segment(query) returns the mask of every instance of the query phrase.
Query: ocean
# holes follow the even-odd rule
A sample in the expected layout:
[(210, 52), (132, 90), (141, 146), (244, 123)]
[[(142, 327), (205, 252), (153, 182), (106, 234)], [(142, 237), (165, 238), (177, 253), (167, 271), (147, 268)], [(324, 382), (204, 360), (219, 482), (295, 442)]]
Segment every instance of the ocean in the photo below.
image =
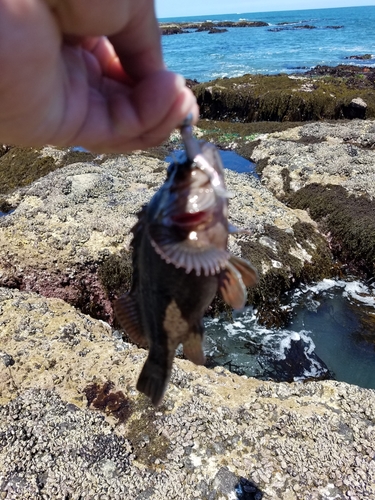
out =
[[(375, 5), (365, 7), (355, 7), (256, 13), (247, 13), (192, 17), (163, 18), (158, 21), (166, 22), (238, 21), (242, 20), (267, 22), (270, 26), (242, 28), (228, 28), (228, 32), (212, 34), (192, 30), (188, 33), (163, 36), (162, 41), (165, 60), (169, 69), (182, 74), (185, 78), (194, 79), (203, 82), (219, 78), (240, 76), (246, 74), (271, 74), (303, 72), (318, 65), (334, 66), (340, 64), (375, 65), (375, 39), (374, 35), (375, 17)], [(373, 57), (368, 60), (352, 60), (348, 57), (369, 54)]]
[[(284, 297), (285, 305), (291, 312), (291, 320), (285, 328), (268, 329), (258, 324), (255, 311), (251, 306), (241, 313), (236, 313), (232, 322), (221, 319), (206, 319), (205, 352), (213, 364), (220, 364), (239, 374), (265, 379), (292, 381), (321, 378), (332, 378), (375, 390), (375, 282), (363, 283), (350, 279), (346, 281), (338, 280), (325, 280), (312, 286), (301, 287)], [(159, 19), (163, 22), (234, 21), (244, 20), (268, 22), (269, 27), (231, 28), (223, 33), (194, 32), (163, 36), (162, 40), (165, 59), (168, 67), (188, 78), (203, 82), (218, 78), (239, 76), (247, 73), (270, 74), (303, 72), (318, 65), (334, 66), (340, 64), (375, 65), (375, 7), (343, 8), (213, 16)], [(238, 171), (254, 172), (251, 165), (239, 163)], [(365, 60), (353, 60), (348, 57), (370, 54), (372, 58)], [(233, 158), (223, 157), (224, 164), (233, 164)]]

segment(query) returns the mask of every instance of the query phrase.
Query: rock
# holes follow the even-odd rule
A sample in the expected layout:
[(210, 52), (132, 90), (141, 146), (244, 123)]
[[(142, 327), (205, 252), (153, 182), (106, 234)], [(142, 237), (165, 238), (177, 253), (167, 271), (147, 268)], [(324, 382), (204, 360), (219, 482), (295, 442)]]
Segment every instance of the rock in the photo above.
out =
[(228, 31), (227, 29), (223, 28), (224, 29), (217, 28), (213, 28), (208, 31), (209, 34), (223, 33)]
[[(84, 315), (59, 299), (48, 299), (32, 293), (0, 288), (1, 319), (0, 344), (15, 361), (14, 365), (0, 371), (0, 493), (7, 493), (7, 498), (85, 498), (148, 498), (158, 500), (169, 498), (189, 498), (211, 499), (222, 498), (286, 500), (292, 498), (326, 498), (330, 492), (343, 499), (348, 489), (359, 498), (374, 498), (375, 475), (373, 442), (375, 438), (375, 391), (331, 381), (299, 383), (283, 383), (263, 382), (234, 375), (221, 367), (211, 370), (176, 359), (164, 404), (155, 410), (146, 398), (135, 390), (135, 383), (147, 353), (120, 340), (107, 324)], [(85, 389), (94, 383), (104, 388), (108, 395), (122, 393), (130, 408), (126, 418), (119, 420), (114, 399), (103, 406), (94, 406)], [(210, 387), (209, 393), (200, 392), (199, 387)]]
[(366, 117), (366, 111), (368, 106), (365, 101), (361, 98), (357, 97), (359, 98), (356, 98), (352, 99), (348, 107), (346, 114), (349, 119), (354, 119), (356, 118), (361, 119), (365, 119)]
[(345, 58), (345, 59), (358, 60), (367, 60), (372, 59), (372, 55), (370, 54), (365, 54), (361, 55), (353, 55), (346, 57)]
[[(375, 78), (375, 69), (370, 67), (358, 67), (350, 65), (343, 65), (335, 67), (319, 66), (303, 74), (291, 75), (249, 75), (233, 78), (220, 79), (198, 85), (192, 88), (200, 107), (201, 117), (209, 120), (235, 121), (244, 123), (270, 121), (290, 122), (313, 121), (325, 119), (358, 118), (363, 118), (363, 107), (357, 108), (351, 104), (353, 99), (361, 98), (367, 102), (366, 118), (375, 118), (374, 82)], [(277, 30), (285, 28), (274, 28)]]
[[(136, 214), (165, 179), (167, 163), (139, 154), (127, 156), (119, 156), (74, 164), (55, 170), (27, 187), (15, 191), (4, 200), (16, 209), (9, 215), (0, 219), (0, 285), (37, 292), (47, 297), (58, 297), (95, 317), (113, 323), (112, 299), (130, 288), (132, 269), (131, 256), (128, 250), (131, 238), (130, 231), (136, 220)], [(302, 274), (307, 280), (325, 277), (331, 264), (328, 244), (316, 230), (306, 213), (289, 209), (272, 195), (255, 177), (227, 170), (226, 176), (229, 189), (234, 195), (230, 202), (230, 217), (232, 222), (240, 227), (252, 230), (253, 236), (243, 234), (230, 239), (230, 248), (235, 254), (244, 256), (254, 263), (262, 278), (259, 286), (250, 293), (249, 300), (259, 305), (262, 317), (273, 318), (267, 312), (278, 310), (275, 300), (282, 291), (289, 289)], [(211, 311), (222, 312), (226, 306), (218, 296)], [(272, 249), (260, 242), (269, 237), (275, 242)], [(276, 314), (275, 321), (281, 322), (282, 315), (279, 307), (280, 314)], [(54, 151), (49, 147), (48, 153), (52, 158)]]
[(265, 136), (260, 139), (253, 152), (253, 160), (263, 162), (262, 181), (279, 198), (288, 200), (288, 204), (295, 208), (308, 210), (311, 217), (319, 223), (320, 230), (327, 234), (335, 257), (348, 265), (352, 272), (364, 272), (370, 276), (374, 270), (375, 255), (373, 244), (375, 236), (375, 176), (373, 167), (375, 160), (375, 121), (355, 120), (349, 123), (316, 123)]
[(191, 30), (198, 32), (202, 32), (207, 31), (210, 33), (218, 33), (223, 32), (228, 30), (226, 29), (220, 30), (220, 28), (247, 28), (262, 27), (270, 25), (266, 22), (258, 21), (243, 21), (222, 21), (214, 22), (208, 21), (204, 22), (184, 23), (160, 23), (160, 27), (162, 35), (176, 34), (187, 33)]

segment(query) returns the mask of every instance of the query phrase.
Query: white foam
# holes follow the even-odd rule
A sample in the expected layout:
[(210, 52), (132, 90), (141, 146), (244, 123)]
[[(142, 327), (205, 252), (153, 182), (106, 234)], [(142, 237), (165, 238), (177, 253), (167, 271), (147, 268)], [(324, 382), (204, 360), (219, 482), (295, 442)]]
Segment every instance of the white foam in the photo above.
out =
[(375, 299), (374, 292), (371, 292), (367, 286), (362, 283), (358, 282), (352, 282), (346, 284), (345, 289), (343, 293), (343, 296), (349, 299), (353, 299), (356, 301), (371, 307), (375, 307)]

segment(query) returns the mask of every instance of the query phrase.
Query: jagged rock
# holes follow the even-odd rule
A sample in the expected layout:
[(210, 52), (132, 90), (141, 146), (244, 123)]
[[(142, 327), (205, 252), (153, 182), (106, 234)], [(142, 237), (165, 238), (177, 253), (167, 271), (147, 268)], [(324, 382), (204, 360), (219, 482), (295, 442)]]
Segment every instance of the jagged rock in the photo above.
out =
[(277, 197), (288, 200), (288, 205), (300, 209), (308, 210), (311, 217), (319, 223), (319, 228), (328, 236), (332, 250), (337, 258), (350, 265), (353, 272), (364, 272), (371, 276), (374, 269), (375, 255), (373, 242), (375, 237), (375, 175), (374, 171), (375, 153), (375, 121), (355, 120), (349, 123), (315, 123), (262, 137), (253, 152), (253, 160), (262, 162), (262, 181)]
[(360, 97), (352, 99), (348, 106), (347, 117), (350, 119), (354, 119), (356, 118), (361, 119), (365, 119), (366, 117), (366, 111), (368, 106), (367, 103), (361, 98)]
[[(38, 292), (45, 296), (60, 298), (97, 318), (113, 322), (112, 300), (130, 287), (132, 267), (129, 251), (130, 230), (136, 220), (136, 214), (165, 179), (167, 163), (139, 154), (125, 156), (99, 157), (57, 169), (27, 187), (15, 191), (4, 199), (15, 211), (0, 219), (0, 285)], [(305, 212), (291, 210), (273, 196), (256, 177), (229, 171), (226, 175), (228, 186), (233, 195), (230, 202), (230, 219), (237, 226), (254, 231), (252, 236), (244, 234), (231, 238), (230, 247), (234, 253), (246, 256), (258, 269), (261, 277), (260, 286), (251, 291), (250, 300), (265, 307), (275, 309), (274, 298), (287, 289), (304, 273), (305, 279), (317, 279), (326, 276), (330, 265), (330, 253), (326, 242), (316, 230)], [(267, 236), (276, 241), (273, 250), (264, 246), (260, 239)], [(218, 298), (213, 307), (223, 312), (225, 304)], [(47, 148), (48, 157), (63, 152)]]
[[(353, 498), (373, 498), (375, 494), (375, 474), (373, 442), (375, 438), (375, 391), (331, 381), (286, 384), (260, 381), (237, 376), (220, 367), (211, 370), (177, 359), (163, 405), (155, 410), (146, 398), (135, 390), (136, 380), (147, 353), (125, 342), (105, 323), (84, 315), (59, 299), (47, 299), (32, 293), (0, 288), (1, 323), (0, 343), (15, 363), (0, 370), (0, 491), (2, 498), (17, 499), (109, 498), (190, 499), (291, 500), (335, 498), (346, 498), (349, 490)], [(122, 393), (129, 406), (127, 417), (120, 420), (116, 411), (119, 398), (102, 399), (102, 404), (94, 404), (86, 389), (94, 384), (109, 395)]]

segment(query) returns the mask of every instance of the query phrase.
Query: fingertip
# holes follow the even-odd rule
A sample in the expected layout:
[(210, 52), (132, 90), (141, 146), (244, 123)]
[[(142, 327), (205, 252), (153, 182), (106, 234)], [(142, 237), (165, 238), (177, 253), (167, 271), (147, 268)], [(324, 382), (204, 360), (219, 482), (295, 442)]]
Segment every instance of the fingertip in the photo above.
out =
[(195, 125), (199, 118), (199, 109), (196, 98), (192, 91), (188, 87), (184, 86), (181, 90), (174, 103), (172, 108), (178, 122), (176, 125), (176, 128), (190, 113), (193, 117), (192, 121)]
[(175, 84), (178, 90), (179, 89), (183, 89), (186, 85), (186, 81), (183, 75), (176, 73), (175, 76)]

